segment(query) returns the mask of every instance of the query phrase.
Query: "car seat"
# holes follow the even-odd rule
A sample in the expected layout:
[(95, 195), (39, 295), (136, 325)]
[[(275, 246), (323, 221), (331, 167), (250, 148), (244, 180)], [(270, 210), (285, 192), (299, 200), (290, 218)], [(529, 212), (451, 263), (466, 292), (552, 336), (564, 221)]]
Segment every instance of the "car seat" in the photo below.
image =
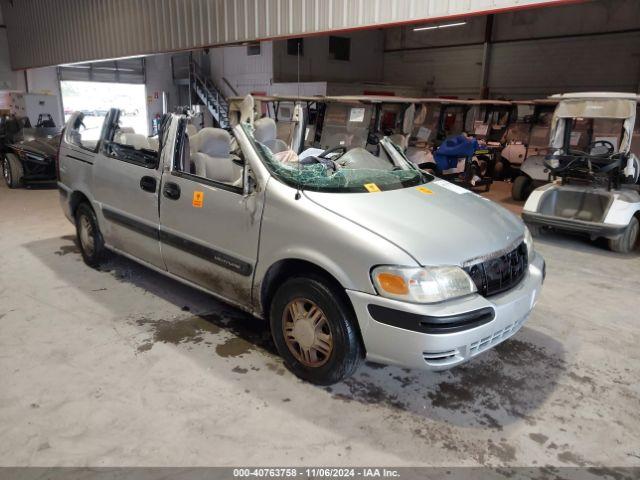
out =
[(197, 135), (199, 138), (199, 144), (195, 153), (190, 156), (194, 166), (195, 175), (230, 185), (239, 186), (242, 184), (242, 174), (243, 168), (235, 164), (231, 155), (231, 138), (229, 133), (225, 130), (217, 128), (203, 128)]
[(135, 133), (134, 129), (131, 127), (121, 127), (116, 130), (114, 134), (113, 140), (115, 143), (119, 143), (123, 144), (124, 143), (121, 138), (122, 135), (131, 133), (131, 134)]
[(277, 128), (276, 123), (273, 119), (266, 117), (254, 121), (254, 129), (255, 127), (254, 137), (257, 141), (269, 148), (274, 154), (289, 150), (288, 145), (282, 140), (277, 138)]
[(124, 145), (130, 146), (136, 149), (150, 149), (150, 146), (148, 138), (145, 135), (133, 133), (121, 133), (117, 142)]

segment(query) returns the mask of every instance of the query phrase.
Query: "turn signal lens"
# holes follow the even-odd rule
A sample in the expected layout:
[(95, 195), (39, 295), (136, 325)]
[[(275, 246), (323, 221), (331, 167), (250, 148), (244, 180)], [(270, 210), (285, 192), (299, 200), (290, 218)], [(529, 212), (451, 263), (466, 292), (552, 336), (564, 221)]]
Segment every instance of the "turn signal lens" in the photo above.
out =
[(473, 281), (465, 271), (457, 266), (419, 267), (387, 266), (380, 266), (373, 269), (371, 273), (372, 280), (379, 295), (385, 297), (408, 302), (425, 304), (438, 302), (471, 294), (477, 291)]
[(409, 289), (403, 277), (401, 276), (390, 273), (382, 272), (377, 275), (378, 284), (381, 289), (388, 293), (395, 295), (406, 295), (409, 293)]

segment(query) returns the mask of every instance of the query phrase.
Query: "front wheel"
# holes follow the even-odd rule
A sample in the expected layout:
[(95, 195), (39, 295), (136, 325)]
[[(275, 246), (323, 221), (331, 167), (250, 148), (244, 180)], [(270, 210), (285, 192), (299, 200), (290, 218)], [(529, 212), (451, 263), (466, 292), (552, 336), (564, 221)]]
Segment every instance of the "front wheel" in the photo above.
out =
[(521, 176), (516, 177), (512, 185), (512, 198), (517, 201), (522, 201), (526, 200), (530, 193), (532, 184), (532, 180), (528, 176), (524, 175), (519, 175)]
[(18, 157), (12, 153), (6, 153), (2, 161), (2, 166), (3, 176), (8, 187), (11, 188), (17, 188), (22, 186), (24, 173), (22, 165)]
[(274, 342), (287, 367), (297, 376), (312, 383), (320, 385), (329, 385), (340, 381), (354, 373), (363, 359), (364, 355), (356, 325), (356, 320), (340, 294), (330, 283), (319, 277), (295, 277), (282, 284), (275, 294), (270, 309), (270, 324)]
[(83, 259), (86, 264), (93, 268), (98, 267), (103, 260), (106, 252), (104, 245), (104, 241), (98, 225), (97, 219), (93, 210), (88, 203), (81, 203), (78, 207), (75, 215), (77, 236), (77, 242), (80, 248)]
[(638, 239), (640, 231), (640, 224), (637, 217), (633, 217), (622, 235), (615, 239), (610, 239), (608, 240), (610, 250), (619, 253), (624, 253), (624, 254), (632, 252), (638, 246)]

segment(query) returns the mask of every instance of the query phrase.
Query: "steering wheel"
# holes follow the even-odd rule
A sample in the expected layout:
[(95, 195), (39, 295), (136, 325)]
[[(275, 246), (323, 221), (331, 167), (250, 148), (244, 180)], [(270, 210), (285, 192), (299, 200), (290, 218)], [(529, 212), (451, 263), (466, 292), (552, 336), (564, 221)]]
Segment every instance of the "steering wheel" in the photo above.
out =
[(598, 156), (611, 156), (615, 151), (615, 147), (612, 142), (605, 140), (598, 140), (593, 142), (587, 147), (591, 151), (599, 145), (601, 145), (607, 148), (607, 152), (606, 153), (598, 154)]
[(341, 152), (339, 156), (340, 156), (344, 155), (347, 151), (347, 147), (342, 145), (334, 147), (328, 149), (324, 151), (319, 155), (318, 154), (318, 158), (327, 158), (327, 156), (333, 153), (340, 152)]

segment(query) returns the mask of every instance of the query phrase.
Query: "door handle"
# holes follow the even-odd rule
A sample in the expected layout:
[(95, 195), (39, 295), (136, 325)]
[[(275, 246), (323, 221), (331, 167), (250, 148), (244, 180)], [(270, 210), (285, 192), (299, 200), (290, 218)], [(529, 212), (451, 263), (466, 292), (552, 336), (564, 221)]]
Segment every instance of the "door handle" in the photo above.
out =
[(169, 199), (176, 200), (180, 198), (180, 194), (181, 192), (180, 188), (177, 184), (172, 182), (169, 182), (164, 185), (163, 192), (164, 196)]
[(140, 186), (142, 190), (150, 192), (155, 193), (156, 191), (157, 182), (155, 178), (150, 176), (143, 176), (140, 181)]

